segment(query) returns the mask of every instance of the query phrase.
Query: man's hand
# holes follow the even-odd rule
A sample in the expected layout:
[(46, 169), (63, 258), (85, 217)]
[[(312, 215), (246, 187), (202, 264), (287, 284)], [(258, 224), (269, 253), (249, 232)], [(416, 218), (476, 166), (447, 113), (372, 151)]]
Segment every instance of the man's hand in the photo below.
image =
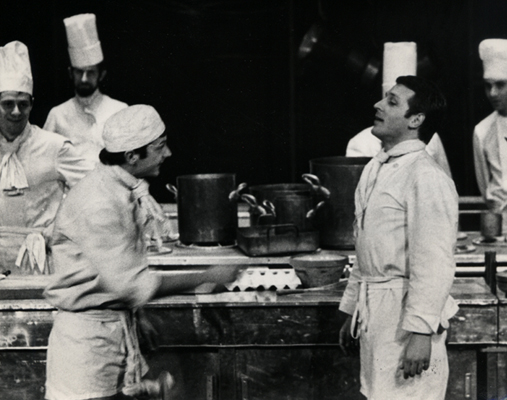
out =
[(242, 267), (241, 265), (217, 265), (215, 266), (210, 266), (205, 272), (205, 282), (210, 282), (220, 284), (231, 282), (235, 280), (239, 272)]
[(345, 321), (340, 330), (339, 337), (339, 343), (340, 347), (346, 356), (352, 355), (356, 352), (357, 348), (357, 340), (353, 339), (351, 335), (350, 329), (352, 321), (352, 316), (348, 315)]
[(431, 335), (422, 334), (413, 332), (408, 341), (404, 354), (400, 363), (400, 369), (403, 369), (405, 379), (421, 374), (423, 370), (427, 370), (429, 367), (431, 352)]

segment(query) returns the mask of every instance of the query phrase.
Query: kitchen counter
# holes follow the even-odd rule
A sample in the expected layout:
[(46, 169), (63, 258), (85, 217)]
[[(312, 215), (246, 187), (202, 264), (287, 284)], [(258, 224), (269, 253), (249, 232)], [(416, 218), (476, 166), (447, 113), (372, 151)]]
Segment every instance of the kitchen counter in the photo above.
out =
[[(357, 356), (344, 356), (338, 345), (339, 331), (345, 317), (338, 310), (343, 287), (330, 292), (312, 292), (289, 294), (272, 290), (186, 293), (157, 299), (146, 305), (147, 313), (160, 334), (160, 349), (148, 356), (148, 362), (154, 373), (164, 368), (174, 373), (179, 386), (176, 398), (211, 399), (333, 399), (344, 398), (358, 400), (358, 374), (359, 362)], [(504, 373), (507, 357), (503, 356), (507, 327), (499, 318), (507, 307), (504, 294), (493, 295), (482, 277), (456, 277), (451, 291), (461, 309), (452, 320), (448, 336), (448, 344), (451, 373), (447, 399), (464, 398), (471, 392), (471, 399), (480, 399), (475, 394), (486, 388), (488, 398), (499, 398), (507, 389), (507, 383), (496, 377)], [(42, 399), (46, 346), (55, 311), (42, 297), (42, 291), (52, 276), (10, 276), (0, 282), (0, 385), (0, 398), (31, 400)], [(237, 247), (209, 250), (181, 247), (173, 242), (164, 244), (172, 252), (165, 254), (149, 254), (152, 273), (166, 274), (188, 272), (201, 273), (206, 266), (220, 264), (279, 267), (290, 266), (291, 256), (248, 258)], [(476, 246), (474, 254), (456, 254), (456, 261), (484, 270), (484, 250), (498, 250), (497, 260), (501, 261), (507, 258), (507, 249)], [(353, 251), (336, 250), (337, 254), (346, 255), (353, 261)], [(466, 240), (471, 242), (477, 234), (471, 233)]]

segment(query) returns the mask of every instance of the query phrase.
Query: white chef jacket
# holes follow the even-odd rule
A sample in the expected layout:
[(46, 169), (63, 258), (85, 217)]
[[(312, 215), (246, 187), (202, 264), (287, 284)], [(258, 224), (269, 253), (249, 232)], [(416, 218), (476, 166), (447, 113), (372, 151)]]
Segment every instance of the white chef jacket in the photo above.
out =
[(475, 168), (477, 183), (481, 194), (490, 210), (499, 213), (503, 213), (503, 234), (507, 233), (507, 118), (501, 116), (495, 111), (479, 123), (475, 128), (473, 136), (473, 144)]
[(111, 396), (120, 391), (124, 378), (126, 385), (130, 383), (126, 376), (132, 368), (142, 375), (146, 372), (146, 365), (138, 349), (135, 327), (122, 322), (124, 312), (142, 306), (154, 297), (161, 283), (161, 279), (157, 274), (150, 274), (144, 237), (145, 214), (139, 212), (140, 205), (133, 191), (140, 181), (119, 166), (107, 166), (100, 163), (68, 193), (60, 208), (56, 219), (52, 245), (55, 270), (54, 280), (48, 285), (44, 293), (48, 302), (59, 309), (49, 338), (46, 389), (48, 399), (90, 398)]
[(61, 104), (51, 109), (43, 129), (58, 133), (71, 140), (84, 157), (94, 163), (98, 162), (98, 156), (100, 152), (104, 147), (104, 143), (102, 137), (102, 133), (105, 122), (111, 116), (122, 109), (127, 107), (126, 103), (115, 100), (97, 90), (92, 96), (86, 98), (82, 97), (76, 96)]
[[(372, 126), (363, 130), (350, 139), (347, 145), (346, 152), (346, 157), (373, 157), (381, 150), (382, 146), (381, 140), (372, 134)], [(431, 138), (425, 149), (435, 160), (450, 177), (452, 175), (443, 144), (437, 132)]]
[[(453, 182), (426, 152), (424, 142), (409, 139), (388, 150), (389, 160), (381, 166), (375, 181), (370, 175), (376, 164), (376, 157), (365, 167), (356, 191), (356, 215), (357, 219), (356, 260), (339, 308), (352, 316), (357, 305), (361, 288), (367, 287), (367, 305), (370, 315), (361, 325), (367, 324), (367, 333), (361, 336), (361, 390), (369, 399), (396, 398), (427, 399), (441, 398), (447, 383), (447, 360), (445, 350), (445, 336), (435, 334), (440, 326), (448, 327), (448, 320), (458, 309), (449, 294), (453, 282), (455, 270), (454, 253), (458, 222), (458, 196)], [(438, 372), (404, 380), (398, 366), (401, 353), (405, 347), (409, 332), (432, 333), (433, 347), (429, 370)], [(373, 190), (365, 206), (358, 200), (373, 181)], [(434, 387), (438, 394), (430, 395), (428, 387)], [(385, 284), (392, 286), (385, 290), (375, 290)]]
[[(82, 158), (76, 151), (70, 141), (54, 133), (46, 131), (28, 122), (22, 134), (28, 135), (16, 154), (25, 172), (29, 188), (25, 190), (23, 195), (15, 196), (9, 196), (0, 192), (0, 226), (47, 228), (53, 223), (65, 189), (73, 186), (92, 169), (93, 165)], [(3, 156), (2, 143), (6, 142), (5, 136), (0, 135), (0, 160)]]

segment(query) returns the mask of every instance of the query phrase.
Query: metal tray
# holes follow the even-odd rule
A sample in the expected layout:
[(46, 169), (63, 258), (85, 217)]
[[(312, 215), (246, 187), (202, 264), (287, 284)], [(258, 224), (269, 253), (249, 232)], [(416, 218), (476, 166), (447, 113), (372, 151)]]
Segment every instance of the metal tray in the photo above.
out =
[(256, 226), (241, 228), (237, 228), (237, 240), (238, 246), (247, 256), (281, 255), (316, 251), (319, 247), (319, 231), (299, 231), (295, 225), (291, 224), (284, 224), (282, 225), (274, 225)]

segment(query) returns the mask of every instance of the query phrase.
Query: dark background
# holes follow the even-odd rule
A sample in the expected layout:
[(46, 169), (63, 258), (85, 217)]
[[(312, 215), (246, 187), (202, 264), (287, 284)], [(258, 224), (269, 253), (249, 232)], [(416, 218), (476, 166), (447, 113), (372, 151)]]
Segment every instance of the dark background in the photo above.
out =
[[(477, 195), (472, 153), (472, 134), (474, 125), (491, 112), (482, 87), (482, 69), (477, 50), (480, 40), (490, 37), (507, 37), (507, 2), (478, 0), (338, 0), (226, 0), (58, 1), (3, 2), (0, 14), (0, 46), (17, 39), (28, 45), (33, 70), (35, 103), (31, 123), (42, 126), (50, 109), (74, 95), (66, 70), (69, 63), (63, 18), (80, 13), (94, 12), (108, 71), (103, 90), (112, 97), (133, 104), (152, 104), (168, 124), (168, 143), (174, 155), (164, 163), (161, 176), (152, 182), (152, 192), (161, 203), (174, 200), (163, 188), (165, 182), (175, 183), (177, 175), (200, 173), (235, 172), (237, 181), (251, 184), (301, 182), (301, 174), (309, 171), (309, 159), (344, 154), (347, 142), (353, 135), (372, 124), (373, 104), (380, 99), (383, 43), (387, 41), (414, 41), (418, 43), (419, 75), (436, 80), (448, 98), (449, 116), (445, 128), (440, 132), (460, 195)], [(321, 32), (311, 50), (303, 57), (298, 51), (306, 33), (318, 27)]]

